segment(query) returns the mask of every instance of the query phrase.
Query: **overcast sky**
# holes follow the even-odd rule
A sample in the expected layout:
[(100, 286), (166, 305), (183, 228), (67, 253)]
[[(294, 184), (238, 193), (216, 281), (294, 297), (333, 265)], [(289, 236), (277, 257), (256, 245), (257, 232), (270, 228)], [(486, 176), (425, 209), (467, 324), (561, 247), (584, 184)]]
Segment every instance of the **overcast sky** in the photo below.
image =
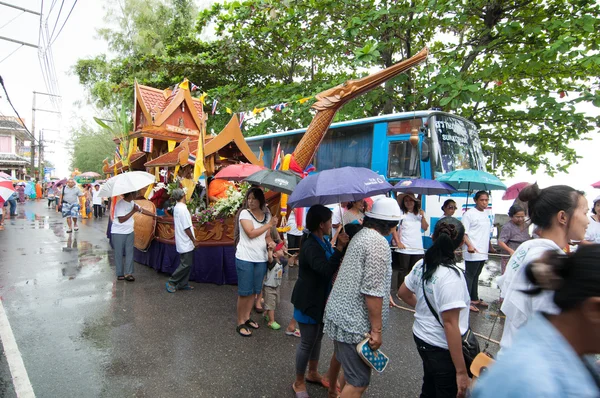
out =
[[(75, 105), (76, 102), (85, 102), (83, 88), (79, 85), (75, 76), (69, 72), (78, 59), (100, 54), (107, 51), (106, 43), (96, 38), (96, 29), (103, 26), (103, 1), (82, 0), (76, 4), (69, 19), (52, 47), (57, 78), (62, 100), (62, 119), (51, 113), (36, 112), (36, 130), (45, 129), (44, 135), (46, 140), (57, 141), (48, 145), (46, 157), (55, 164), (58, 176), (66, 176), (69, 171), (68, 167), (69, 161), (64, 145), (69, 139), (69, 128), (79, 116), (90, 119), (94, 110), (85, 105), (81, 108)], [(37, 49), (23, 46), (8, 58), (0, 63), (0, 71), (9, 94), (17, 110), (26, 121), (27, 125), (31, 127), (33, 91), (47, 92), (39, 63)], [(600, 179), (600, 168), (598, 160), (600, 149), (600, 136), (595, 132), (593, 141), (577, 142), (570, 143), (584, 159), (569, 169), (569, 173), (562, 173), (552, 178), (543, 172), (534, 175), (521, 169), (514, 178), (503, 178), (507, 185), (520, 181), (539, 182), (542, 187), (553, 184), (567, 184), (586, 191), (590, 200), (599, 195), (600, 191), (592, 189), (590, 185)], [(38, 44), (39, 17), (0, 5), (0, 36), (7, 37), (34, 44)], [(22, 7), (39, 11), (41, 2), (37, 0), (6, 0), (12, 4), (17, 4)], [(20, 45), (0, 40), (0, 62)], [(0, 115), (15, 115), (5, 99), (4, 93), (0, 93)], [(37, 108), (53, 109), (53, 104), (44, 96), (38, 96)], [(59, 29), (74, 0), (65, 0), (60, 21), (56, 29)], [(48, 30), (52, 30), (56, 21), (57, 9), (61, 2), (57, 0), (55, 8), (48, 21)], [(495, 200), (494, 206), (497, 212), (503, 212), (507, 210), (509, 203)], [(598, 109), (591, 107), (585, 110), (598, 115)], [(45, 1), (45, 11), (47, 12), (52, 1)], [(198, 4), (208, 4), (211, 0), (202, 0)], [(61, 130), (56, 132), (49, 130)]]

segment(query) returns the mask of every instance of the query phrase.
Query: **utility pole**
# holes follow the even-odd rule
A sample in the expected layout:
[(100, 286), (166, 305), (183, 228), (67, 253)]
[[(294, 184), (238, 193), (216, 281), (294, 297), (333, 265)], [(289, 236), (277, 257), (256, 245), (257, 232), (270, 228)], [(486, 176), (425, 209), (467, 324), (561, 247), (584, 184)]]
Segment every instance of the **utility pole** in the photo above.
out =
[[(30, 147), (31, 149), (31, 172), (32, 176), (35, 176), (35, 121), (35, 114), (36, 110), (45, 112), (61, 114), (61, 112), (36, 108), (36, 95), (43, 95), (53, 97), (61, 98), (61, 96), (52, 94), (33, 91), (32, 117), (32, 126), (31, 130), (32, 134), (32, 139)], [(39, 162), (40, 176), (43, 176), (42, 165), (42, 160), (40, 156)], [(41, 140), (39, 138), (38, 143), (40, 147), (40, 154), (42, 150), (42, 145)]]
[(44, 158), (45, 148), (45, 144), (44, 133), (45, 131), (49, 131), (60, 132), (60, 130), (48, 129), (41, 129), (40, 131), (39, 148), (39, 162), (40, 176), (40, 180), (43, 180), (45, 176)]

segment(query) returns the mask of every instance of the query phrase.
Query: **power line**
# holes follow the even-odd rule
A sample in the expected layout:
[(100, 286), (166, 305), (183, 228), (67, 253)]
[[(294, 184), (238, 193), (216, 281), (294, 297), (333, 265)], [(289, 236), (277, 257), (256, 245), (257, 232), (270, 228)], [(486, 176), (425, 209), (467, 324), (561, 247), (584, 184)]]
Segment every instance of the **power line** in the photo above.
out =
[(52, 41), (50, 45), (54, 44), (54, 43), (62, 31), (68, 20), (78, 0), (75, 0), (64, 22), (56, 36), (55, 36), (53, 40), (52, 39), (52, 34), (50, 38)]
[[(21, 121), (23, 120), (14, 106), (11, 101), (5, 86), (4, 83), (2, 76), (0, 74), (0, 84), (5, 92), (6, 98), (11, 107), (17, 116)], [(32, 139), (32, 143), (36, 141), (35, 137), (27, 127), (23, 124), (24, 129), (27, 131)]]
[(15, 53), (25, 45), (23, 44), (21, 44), (21, 45), (14, 50), (14, 51), (9, 54), (4, 58), (1, 61), (0, 59), (0, 64), (10, 57), (12, 55)]
[(0, 27), (0, 29), (2, 29), (8, 25), (16, 19), (25, 13), (26, 11), (22, 10), (24, 11), (20, 11), (22, 12), (16, 16), (6, 23)]
[(50, 36), (51, 37), (52, 37), (57, 26), (59, 21), (60, 17), (64, 4), (65, 0), (62, 0), (61, 3), (61, 4), (56, 21), (54, 27)]

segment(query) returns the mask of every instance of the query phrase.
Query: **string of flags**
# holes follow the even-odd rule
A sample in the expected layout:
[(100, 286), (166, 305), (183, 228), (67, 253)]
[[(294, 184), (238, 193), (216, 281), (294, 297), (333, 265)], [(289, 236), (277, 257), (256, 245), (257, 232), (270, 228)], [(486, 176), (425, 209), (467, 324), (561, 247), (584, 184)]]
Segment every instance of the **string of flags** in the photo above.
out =
[[(276, 112), (282, 112), (284, 108), (291, 106), (291, 104), (296, 103), (303, 104), (315, 97), (313, 96), (309, 96), (290, 102), (284, 102), (269, 106), (261, 107), (254, 107), (251, 111), (239, 112), (240, 128), (245, 120), (247, 120), (248, 116), (255, 116), (260, 114), (266, 110), (270, 109)], [(178, 85), (179, 88), (186, 89), (192, 92), (200, 90), (200, 87), (184, 78), (184, 81)], [(215, 115), (217, 112), (217, 108), (220, 103), (217, 98), (213, 98), (211, 110), (211, 115)], [(205, 91), (198, 98), (202, 103), (205, 106), (208, 95)], [(225, 112), (228, 114), (234, 114), (233, 110), (229, 107), (225, 106)]]

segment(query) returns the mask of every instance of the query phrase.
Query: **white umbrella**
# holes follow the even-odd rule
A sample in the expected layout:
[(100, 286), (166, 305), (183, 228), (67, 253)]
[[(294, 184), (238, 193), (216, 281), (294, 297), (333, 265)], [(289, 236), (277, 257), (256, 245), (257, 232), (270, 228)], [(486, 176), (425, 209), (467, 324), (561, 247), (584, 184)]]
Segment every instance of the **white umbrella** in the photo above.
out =
[(12, 182), (12, 178), (11, 175), (8, 174), (3, 172), (0, 172), (0, 180), (11, 180)]
[(106, 181), (100, 190), (98, 195), (102, 197), (109, 197), (116, 196), (139, 190), (155, 182), (155, 176), (149, 173), (140, 171), (135, 171), (131, 172), (127, 172), (113, 177)]

